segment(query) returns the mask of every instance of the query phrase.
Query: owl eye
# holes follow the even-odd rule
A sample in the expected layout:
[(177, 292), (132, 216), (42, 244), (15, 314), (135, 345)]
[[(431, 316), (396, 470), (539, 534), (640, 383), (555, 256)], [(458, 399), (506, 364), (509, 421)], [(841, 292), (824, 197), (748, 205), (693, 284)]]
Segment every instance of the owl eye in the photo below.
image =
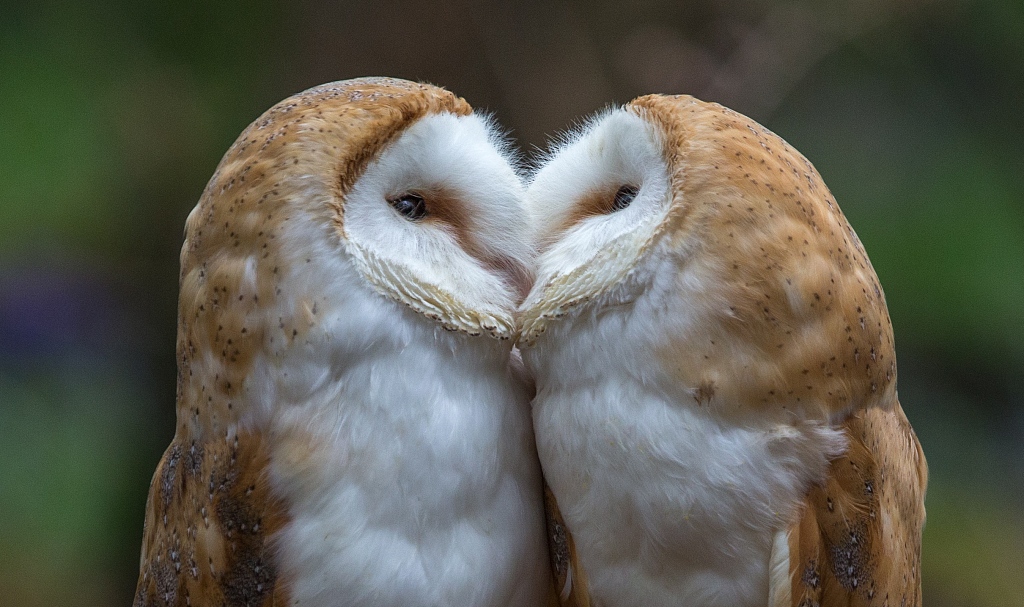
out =
[(425, 217), (427, 213), (424, 198), (414, 193), (406, 193), (398, 198), (389, 200), (389, 204), (397, 211), (411, 221), (417, 221)]
[(624, 209), (630, 205), (637, 195), (639, 190), (636, 186), (630, 185), (623, 185), (616, 192), (611, 208), (612, 212), (618, 211)]

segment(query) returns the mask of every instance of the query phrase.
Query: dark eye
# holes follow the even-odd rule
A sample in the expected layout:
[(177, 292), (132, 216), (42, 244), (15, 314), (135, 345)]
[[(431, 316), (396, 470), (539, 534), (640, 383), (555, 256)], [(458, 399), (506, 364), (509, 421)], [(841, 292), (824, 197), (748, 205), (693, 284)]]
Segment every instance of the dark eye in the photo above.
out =
[(398, 198), (389, 201), (392, 207), (408, 219), (412, 221), (417, 221), (426, 216), (426, 208), (424, 199), (419, 195), (412, 193), (407, 193)]
[(623, 185), (618, 190), (615, 195), (612, 206), (612, 212), (618, 211), (624, 209), (630, 205), (637, 195), (639, 190), (636, 186), (630, 185)]

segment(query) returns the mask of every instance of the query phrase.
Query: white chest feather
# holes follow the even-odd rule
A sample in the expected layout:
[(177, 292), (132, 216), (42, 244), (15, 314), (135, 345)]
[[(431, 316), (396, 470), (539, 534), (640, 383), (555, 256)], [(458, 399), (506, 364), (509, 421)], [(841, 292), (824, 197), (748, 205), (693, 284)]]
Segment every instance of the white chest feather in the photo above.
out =
[(322, 323), (309, 339), (304, 352), (294, 348), (285, 363), (263, 360), (248, 391), (265, 395), (274, 448), (271, 460), (271, 481), (287, 504), (290, 521), (277, 540), (283, 578), (288, 581), (293, 602), (303, 606), (376, 605), (538, 605), (549, 585), (539, 474), (529, 416), (528, 395), (507, 368), (507, 346), (488, 338), (449, 333), (400, 306), (352, 288), (341, 306), (322, 305)]
[(583, 312), (573, 319), (554, 323), (538, 346), (523, 352), (528, 365), (537, 375), (538, 393), (533, 406), (538, 449), (546, 476), (574, 538), (596, 605), (645, 605), (764, 606), (768, 601), (771, 548), (774, 532), (782, 528), (811, 483), (822, 476), (828, 459), (842, 449), (842, 435), (821, 424), (750, 418), (741, 422), (687, 396), (689, 387), (668, 385), (657, 371), (648, 346), (654, 328), (650, 297), (597, 313)]

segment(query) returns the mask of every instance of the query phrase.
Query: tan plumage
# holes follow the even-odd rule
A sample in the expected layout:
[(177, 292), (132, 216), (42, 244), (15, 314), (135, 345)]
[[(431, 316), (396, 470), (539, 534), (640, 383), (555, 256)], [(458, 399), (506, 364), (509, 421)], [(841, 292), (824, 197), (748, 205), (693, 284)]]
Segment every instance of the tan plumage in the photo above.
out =
[[(814, 479), (792, 505), (775, 504), (778, 533), (765, 571), (770, 579), (763, 605), (920, 605), (920, 539), (927, 472), (923, 453), (897, 399), (895, 350), (884, 295), (862, 245), (812, 164), (777, 136), (739, 113), (691, 98), (653, 95), (636, 99), (623, 109), (650, 124), (669, 178), (671, 197), (663, 216), (641, 241), (615, 256), (604, 249), (575, 269), (547, 270), (542, 255), (538, 283), (523, 309), (523, 355), (543, 394), (553, 354), (531, 354), (531, 347), (581, 334), (582, 328), (566, 328), (553, 337), (548, 329), (594, 322), (635, 300), (622, 285), (645, 271), (627, 269), (647, 263), (657, 280), (673, 281), (653, 259), (677, 259), (680, 286), (665, 287), (668, 293), (687, 293), (683, 308), (694, 321), (659, 330), (630, 354), (626, 343), (609, 344), (620, 360), (652, 360), (643, 371), (644, 383), (687, 394), (676, 404), (712, 415), (726, 428), (766, 424), (798, 429), (823, 423), (842, 433), (848, 443), (842, 453), (821, 453), (831, 461), (823, 471), (807, 470)], [(603, 199), (606, 214), (622, 179), (579, 192), (577, 203), (550, 222), (554, 230), (537, 236), (542, 243), (558, 243), (593, 216), (594, 199)], [(546, 438), (576, 429), (551, 427), (534, 413), (542, 462), (549, 480), (556, 465), (586, 471), (591, 461), (561, 461), (576, 444), (593, 444), (585, 433), (574, 443)], [(592, 481), (566, 481), (558, 500), (563, 512), (587, 507), (590, 501), (565, 502)], [(611, 599), (563, 594), (563, 605), (616, 604)], [(581, 512), (576, 519), (600, 532), (599, 524), (615, 527), (621, 520), (594, 521), (594, 512)], [(583, 571), (587, 554), (573, 562), (574, 578), (596, 580), (594, 571)], [(623, 457), (644, 466), (646, 448), (634, 444)], [(624, 265), (609, 277), (594, 277), (603, 263)], [(622, 312), (629, 323), (639, 323), (634, 312)], [(664, 543), (664, 538), (652, 537), (642, 545)], [(644, 569), (656, 581), (667, 574)]]
[[(683, 197), (694, 207), (732, 187), (737, 195), (728, 202), (703, 206), (714, 218), (693, 217), (692, 222), (706, 222), (726, 266), (726, 298), (735, 309), (705, 346), (671, 355), (708, 356), (696, 384), (706, 389), (694, 399), (721, 397), (760, 407), (777, 407), (791, 395), (798, 404), (809, 400), (841, 425), (850, 443), (846, 453), (831, 462), (823, 483), (812, 486), (789, 537), (793, 605), (920, 605), (920, 547), (927, 469), (921, 448), (896, 396), (896, 363), (891, 324), (879, 282), (860, 242), (812, 164), (779, 137), (745, 117), (715, 105), (684, 98), (671, 100), (656, 96), (638, 99), (634, 105), (667, 131), (666, 144), (673, 150)], [(710, 376), (750, 374), (746, 382), (721, 385)], [(716, 338), (729, 349), (713, 347)]]
[(554, 588), (556, 599), (553, 603), (573, 607), (590, 607), (590, 602), (585, 570), (580, 566), (578, 556), (572, 536), (557, 505), (557, 501), (549, 487), (545, 486), (546, 521), (549, 540), (549, 552), (552, 567)]
[[(382, 221), (424, 235), (424, 242), (460, 247), (451, 253), (472, 272), (491, 272), (497, 279), (483, 304), (436, 276), (423, 276), (372, 248), (373, 231), (354, 236), (346, 222), (350, 194), (368, 168), (425, 116), (455, 121), (473, 114), (467, 102), (440, 88), (393, 79), (360, 79), (320, 86), (280, 102), (249, 126), (228, 150), (187, 222), (181, 257), (176, 435), (157, 468), (150, 490), (135, 606), (287, 605), (303, 592), (317, 601), (381, 604), (386, 593), (416, 593), (416, 584), (401, 575), (340, 594), (328, 585), (353, 571), (331, 572), (343, 561), (327, 538), (332, 529), (359, 534), (384, 515), (380, 555), (369, 548), (361, 568), (415, 567), (388, 561), (383, 552), (401, 542), (384, 534), (433, 515), (430, 506), (405, 501), (399, 467), (421, 465), (418, 459), (355, 444), (367, 434), (344, 425), (359, 422), (359, 407), (371, 405), (399, 420), (404, 436), (425, 432), (419, 405), (368, 385), (378, 376), (398, 391), (424, 359), (409, 361), (421, 343), (459, 361), (489, 361), (498, 375), (470, 385), (478, 399), (487, 399), (493, 382), (508, 387), (501, 399), (519, 398), (506, 366), (513, 311), (494, 307), (521, 286), (526, 260), (510, 249), (501, 249), (475, 219), (482, 213), (502, 216), (513, 213), (446, 183), (445, 166), (426, 176), (398, 162), (402, 183), (383, 182), (380, 198), (363, 193), (363, 214), (378, 213)], [(534, 483), (537, 473), (526, 413), (477, 402), (478, 415), (502, 434), (501, 444), (488, 445), (490, 476), (481, 476), (480, 492), (494, 491), (487, 482)], [(455, 166), (477, 180), (494, 179), (493, 192), (518, 196), (519, 180), (498, 152), (488, 149), (495, 169)], [(502, 516), (536, 518), (537, 524), (519, 531), (544, 559), (539, 486), (519, 494), (537, 508), (503, 505)], [(534, 585), (548, 586), (546, 573), (526, 581), (474, 580), (477, 597), (493, 582), (498, 596), (529, 597)], [(338, 493), (394, 489), (393, 503), (329, 508)], [(429, 211), (424, 219), (411, 223), (388, 207), (391, 197), (410, 191), (421, 196)], [(423, 474), (449, 474), (442, 444), (423, 456)], [(472, 489), (478, 476), (457, 460), (451, 474)], [(467, 508), (465, 526), (473, 525), (482, 507), (475, 502), (440, 509)], [(297, 508), (306, 511), (304, 525), (283, 536)], [(446, 396), (423, 384), (423, 407)], [(531, 566), (511, 551), (509, 575)], [(463, 137), (485, 132), (483, 122), (474, 116)], [(302, 539), (320, 524), (322, 547)], [(449, 533), (428, 519), (423, 532)], [(301, 588), (292, 587), (299, 574), (311, 579)], [(367, 373), (366, 387), (348, 374)], [(365, 394), (345, 402), (346, 389)], [(417, 153), (417, 139), (401, 153)], [(382, 363), (366, 362), (371, 355), (386, 357)], [(436, 575), (465, 566), (458, 561)], [(361, 323), (357, 314), (379, 314)], [(424, 587), (443, 596), (450, 589)], [(515, 237), (515, 225), (501, 228)], [(429, 545), (421, 551), (430, 565)], [(416, 600), (438, 601), (422, 593)], [(437, 379), (458, 382), (459, 375)]]
[(287, 522), (284, 510), (270, 492), (266, 480), (267, 450), (259, 435), (237, 435), (234, 440), (172, 442), (158, 465), (148, 500), (139, 579), (134, 605), (138, 606), (187, 605), (288, 605), (287, 587), (280, 583), (267, 540)]
[(824, 484), (813, 486), (797, 519), (790, 528), (789, 544), (792, 587), (792, 605), (921, 605), (921, 531), (924, 521), (923, 503), (927, 469), (921, 448), (900, 406), (897, 402), (892, 410), (875, 407), (853, 413), (843, 426), (851, 443), (849, 451), (831, 463)]
[[(280, 102), (247, 128), (227, 152), (187, 222), (182, 252), (179, 305), (177, 431), (154, 475), (148, 503), (136, 605), (221, 604), (273, 605), (286, 603), (287, 591), (277, 583), (277, 572), (269, 556), (269, 538), (282, 527), (285, 514), (267, 488), (265, 467), (269, 452), (259, 431), (227, 436), (227, 429), (238, 421), (243, 408), (236, 406), (254, 354), (270, 339), (286, 343), (300, 338), (313, 323), (314, 301), (303, 301), (290, 317), (268, 318), (280, 294), (275, 276), (284, 270), (276, 237), (298, 197), (282, 188), (289, 174), (340, 175), (334, 188), (339, 201), (365, 166), (404, 127), (427, 112), (447, 111), (465, 115), (472, 111), (464, 101), (440, 89), (391, 80), (319, 87)], [(302, 138), (311, 131), (324, 131), (327, 142), (311, 150)], [(249, 258), (259, 258), (257, 280), (243, 285)], [(198, 377), (193, 370), (193, 358), (213, 354)], [(332, 223), (342, 221), (337, 209), (323, 208)], [(381, 108), (381, 97), (396, 99), (393, 107)]]

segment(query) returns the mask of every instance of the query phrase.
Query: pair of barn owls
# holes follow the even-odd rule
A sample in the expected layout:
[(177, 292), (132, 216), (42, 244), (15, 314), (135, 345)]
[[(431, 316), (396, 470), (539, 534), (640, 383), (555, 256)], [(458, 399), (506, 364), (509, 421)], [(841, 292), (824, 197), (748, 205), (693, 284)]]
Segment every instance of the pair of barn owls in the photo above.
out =
[(465, 101), (439, 88), (391, 79), (361, 79), (320, 86), (283, 101), (254, 122), (230, 148), (187, 221), (179, 302), (177, 432), (153, 476), (135, 605), (610, 605), (920, 605), (919, 557), (926, 469), (923, 454), (897, 400), (892, 332), (880, 286), (860, 243), (811, 164), (775, 135), (743, 116), (689, 97), (648, 96), (601, 115), (557, 146), (524, 187), (506, 143)]

